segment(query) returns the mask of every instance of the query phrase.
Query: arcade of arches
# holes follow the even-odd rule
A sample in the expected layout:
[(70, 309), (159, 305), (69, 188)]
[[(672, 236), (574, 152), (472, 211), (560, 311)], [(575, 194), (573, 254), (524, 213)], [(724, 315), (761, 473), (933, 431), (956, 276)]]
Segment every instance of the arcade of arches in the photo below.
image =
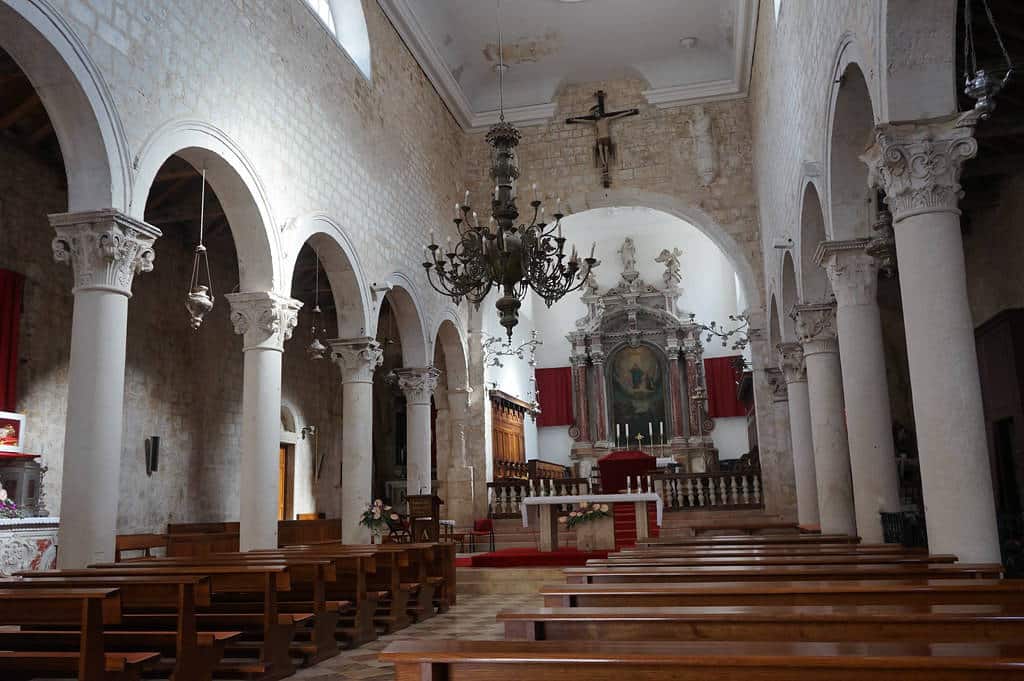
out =
[[(601, 260), (591, 284), (549, 309), (530, 293), (521, 308), (516, 346), (539, 334), (537, 352), (496, 358), (487, 339), (501, 335), (493, 295), (478, 308), (436, 294), (420, 262), (431, 233), (454, 236), (451, 204), (467, 191), (479, 207), (493, 191), (485, 133), (496, 106), (471, 74), (494, 72), (475, 52), (459, 53), (433, 29), (465, 3), (438, 2), (438, 15), (388, 0), (362, 0), (357, 57), (324, 18), (353, 3), (268, 0), (248, 3), (0, 0), (0, 422), (8, 448), (39, 456), (43, 479), (27, 510), (55, 519), (61, 568), (112, 561), (116, 535), (163, 532), (168, 523), (238, 522), (241, 550), (278, 547), (278, 521), (306, 517), (338, 518), (345, 543), (369, 542), (359, 517), (375, 498), (403, 510), (407, 494), (437, 494), (456, 529), (506, 510), (508, 485), (525, 478), (591, 480), (598, 457), (638, 446), (660, 458), (666, 478), (757, 471), (757, 505), (746, 515), (884, 542), (886, 516), (917, 522), (931, 552), (996, 563), (1024, 536), (1021, 487), (1024, 482), (1024, 291), (1018, 218), (1024, 189), (1024, 94), (1013, 80), (989, 120), (979, 120), (957, 82), (962, 1), (832, 0), (737, 0), (692, 2), (693, 58), (656, 59), (640, 45), (574, 57), (556, 44), (577, 11), (608, 27), (631, 20), (598, 2), (563, 3), (557, 13), (506, 9), (523, 38), (510, 48), (505, 105), (521, 131), (519, 187), (566, 207), (565, 236)], [(564, 121), (592, 109), (598, 89), (611, 109), (639, 109), (609, 123), (615, 152), (607, 169), (594, 159), (595, 130)], [(194, 330), (185, 307), (201, 218), (214, 305)], [(1024, 59), (1024, 12), (1011, 0), (989, 0), (1011, 53)], [(722, 346), (698, 325), (748, 319), (740, 347)], [(742, 368), (720, 381), (725, 364)]]

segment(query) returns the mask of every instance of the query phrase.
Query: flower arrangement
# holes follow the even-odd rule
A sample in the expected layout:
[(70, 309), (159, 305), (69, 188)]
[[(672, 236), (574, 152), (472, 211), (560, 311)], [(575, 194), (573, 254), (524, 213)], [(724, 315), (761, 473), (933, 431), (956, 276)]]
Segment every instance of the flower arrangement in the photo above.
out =
[(384, 505), (380, 499), (375, 499), (362, 513), (359, 524), (369, 528), (371, 532), (376, 535), (383, 535), (389, 530), (388, 517), (392, 520), (399, 520), (398, 514), (391, 512), (391, 507)]
[(565, 524), (570, 528), (594, 520), (611, 516), (610, 507), (606, 504), (591, 504), (586, 501), (581, 501), (577, 508), (573, 509), (567, 516), (563, 516), (559, 518), (559, 522)]
[(8, 499), (8, 493), (0, 486), (0, 518), (7, 519), (12, 519), (25, 517), (23, 513), (12, 500)]

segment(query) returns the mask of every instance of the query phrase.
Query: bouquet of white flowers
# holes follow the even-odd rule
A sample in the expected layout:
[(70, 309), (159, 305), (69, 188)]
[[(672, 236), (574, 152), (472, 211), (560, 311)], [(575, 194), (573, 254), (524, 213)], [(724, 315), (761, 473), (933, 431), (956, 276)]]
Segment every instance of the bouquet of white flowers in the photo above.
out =
[(565, 524), (570, 528), (583, 523), (610, 516), (610, 507), (606, 504), (591, 504), (586, 501), (581, 501), (576, 509), (573, 509), (568, 516), (559, 517), (559, 522)]
[(391, 507), (385, 505), (379, 498), (367, 506), (366, 510), (362, 513), (359, 524), (369, 528), (371, 532), (376, 535), (384, 535), (388, 530), (388, 519), (393, 520), (399, 520), (398, 514), (391, 512)]

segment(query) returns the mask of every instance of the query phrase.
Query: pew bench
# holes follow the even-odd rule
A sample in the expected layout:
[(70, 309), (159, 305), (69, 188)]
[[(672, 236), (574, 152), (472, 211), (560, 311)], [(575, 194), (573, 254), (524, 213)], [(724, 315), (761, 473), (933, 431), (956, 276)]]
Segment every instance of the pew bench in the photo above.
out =
[(156, 663), (161, 655), (155, 651), (140, 651), (132, 653), (106, 652), (104, 648), (104, 627), (121, 623), (121, 602), (118, 590), (110, 588), (81, 588), (77, 589), (42, 588), (38, 589), (0, 589), (0, 624), (23, 626), (70, 626), (76, 628), (78, 641), (74, 649), (64, 651), (0, 650), (0, 671), (5, 679), (31, 678), (44, 673), (76, 678), (80, 681), (125, 681), (138, 678), (145, 667)]
[(484, 681), (494, 679), (519, 679), (571, 681), (621, 681), (628, 678), (650, 681), (828, 681), (986, 681), (1024, 679), (1024, 647), (1017, 645), (982, 644), (844, 643), (702, 641), (698, 642), (604, 642), (600, 645), (582, 646), (577, 642), (549, 641), (496, 641), (404, 640), (391, 643), (379, 656), (382, 661), (394, 663), (396, 681), (435, 679)]
[(697, 582), (778, 581), (804, 580), (933, 579), (999, 579), (1004, 568), (998, 564), (961, 564), (919, 565), (909, 564), (881, 565), (867, 564), (863, 565), (753, 565), (641, 566), (619, 565), (603, 567), (571, 567), (563, 569), (567, 582), (581, 584), (648, 583), (663, 582), (670, 583), (691, 581)]
[(546, 585), (540, 591), (546, 607), (651, 607), (674, 606), (812, 605), (859, 605), (890, 604), (914, 605), (949, 604), (992, 604), (1024, 608), (1024, 581), (975, 579), (969, 580), (873, 580), (742, 582), (707, 582), (607, 584), (568, 584)]
[(957, 557), (949, 554), (931, 555), (925, 554), (895, 554), (831, 555), (804, 555), (782, 556), (777, 555), (761, 556), (704, 556), (700, 555), (661, 557), (611, 555), (605, 559), (588, 559), (586, 567), (625, 567), (664, 566), (668, 567), (707, 566), (735, 566), (756, 565), (760, 566), (861, 565), (872, 564), (876, 565), (889, 564), (909, 565), (952, 564), (957, 561)]
[(841, 534), (783, 534), (781, 535), (728, 535), (693, 537), (669, 537), (641, 540), (637, 542), (637, 546), (646, 547), (675, 546), (737, 546), (750, 547), (784, 545), (828, 545), (832, 544), (847, 545), (855, 545), (860, 543), (860, 537)]
[(1024, 640), (1024, 608), (1009, 608), (997, 605), (939, 605), (923, 606), (876, 605), (868, 606), (718, 606), (701, 607), (543, 608), (499, 612), (497, 621), (504, 624), (505, 640), (677, 641), (724, 640), (761, 641), (942, 642), (1010, 642)]

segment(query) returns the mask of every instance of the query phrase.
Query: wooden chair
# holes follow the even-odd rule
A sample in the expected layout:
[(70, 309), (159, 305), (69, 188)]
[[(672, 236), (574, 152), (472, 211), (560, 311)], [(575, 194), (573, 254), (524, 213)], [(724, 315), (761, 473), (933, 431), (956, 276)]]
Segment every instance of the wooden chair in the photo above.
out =
[(476, 537), (487, 537), (489, 544), (489, 552), (495, 552), (495, 536), (493, 519), (488, 518), (475, 520), (472, 528), (464, 533), (469, 536), (470, 544), (470, 552), (476, 552)]
[[(121, 562), (125, 560), (138, 560), (152, 557), (152, 549), (162, 549), (166, 552), (167, 544), (167, 536), (162, 534), (126, 534), (116, 536), (115, 543), (115, 562)], [(132, 551), (142, 551), (142, 555), (129, 558), (123, 557), (123, 553)]]

